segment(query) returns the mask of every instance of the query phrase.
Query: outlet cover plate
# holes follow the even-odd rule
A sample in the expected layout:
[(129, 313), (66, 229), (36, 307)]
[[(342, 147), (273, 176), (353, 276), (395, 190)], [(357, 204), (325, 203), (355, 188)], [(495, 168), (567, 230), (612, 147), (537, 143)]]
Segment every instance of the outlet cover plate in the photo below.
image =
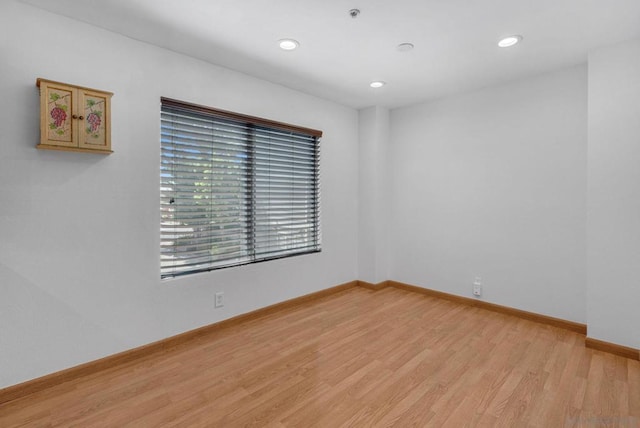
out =
[(215, 306), (216, 308), (225, 306), (224, 305), (224, 292), (219, 292), (215, 293)]

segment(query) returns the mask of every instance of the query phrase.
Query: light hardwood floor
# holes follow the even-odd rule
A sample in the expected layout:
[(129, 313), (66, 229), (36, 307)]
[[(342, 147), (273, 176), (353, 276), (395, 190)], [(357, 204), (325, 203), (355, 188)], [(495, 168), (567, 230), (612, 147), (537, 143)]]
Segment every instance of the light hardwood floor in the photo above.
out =
[(119, 427), (125, 426), (300, 427), (472, 426), (493, 427), (640, 427), (640, 362), (584, 348), (584, 336), (553, 327), (394, 288), (373, 291), (358, 287), (213, 333), (176, 349), (58, 386), (0, 406), (0, 427), (38, 426)]

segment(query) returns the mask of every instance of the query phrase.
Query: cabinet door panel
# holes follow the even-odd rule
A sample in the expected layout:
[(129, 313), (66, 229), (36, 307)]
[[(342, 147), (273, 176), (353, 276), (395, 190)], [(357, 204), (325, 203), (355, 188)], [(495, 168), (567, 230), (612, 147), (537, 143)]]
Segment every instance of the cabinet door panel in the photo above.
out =
[(41, 84), (41, 111), (45, 113), (41, 116), (42, 126), (41, 144), (61, 146), (76, 146), (74, 138), (77, 129), (76, 121), (71, 118), (75, 107), (76, 99), (76, 93), (75, 89), (70, 87), (48, 83)]
[(78, 120), (79, 126), (78, 134), (79, 134), (78, 146), (82, 148), (101, 150), (110, 150), (110, 97), (107, 95), (87, 90), (81, 89), (79, 93), (78, 113), (82, 119)]

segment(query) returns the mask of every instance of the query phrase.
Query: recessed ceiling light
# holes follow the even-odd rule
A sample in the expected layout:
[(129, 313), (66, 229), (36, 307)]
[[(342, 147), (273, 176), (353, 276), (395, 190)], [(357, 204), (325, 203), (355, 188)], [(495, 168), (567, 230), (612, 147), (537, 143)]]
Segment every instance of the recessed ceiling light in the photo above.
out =
[(521, 35), (515, 35), (507, 37), (506, 37), (502, 39), (498, 42), (498, 46), (503, 48), (512, 46), (520, 42), (523, 38)]
[(383, 81), (374, 81), (370, 83), (370, 87), (375, 88), (380, 88), (387, 84)]
[(411, 43), (402, 43), (397, 46), (397, 50), (401, 52), (406, 52), (412, 50), (414, 47), (415, 46)]
[(293, 39), (282, 39), (278, 41), (280, 48), (287, 51), (294, 50), (299, 47), (299, 42)]

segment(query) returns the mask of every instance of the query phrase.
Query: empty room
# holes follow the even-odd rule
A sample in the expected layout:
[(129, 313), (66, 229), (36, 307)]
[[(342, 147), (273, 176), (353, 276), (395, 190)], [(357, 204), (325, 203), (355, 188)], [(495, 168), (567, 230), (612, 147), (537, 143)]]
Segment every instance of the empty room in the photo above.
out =
[(398, 0), (394, 1), (298, 0), (1, 0), (0, 5), (0, 309), (0, 427), (388, 427), (640, 427), (640, 0)]

